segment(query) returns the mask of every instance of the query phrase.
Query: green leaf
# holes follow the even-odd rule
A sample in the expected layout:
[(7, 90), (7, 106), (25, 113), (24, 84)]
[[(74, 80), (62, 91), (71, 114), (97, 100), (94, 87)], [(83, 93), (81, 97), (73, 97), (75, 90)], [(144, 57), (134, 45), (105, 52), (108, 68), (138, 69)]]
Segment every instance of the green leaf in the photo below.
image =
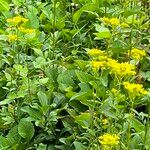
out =
[(73, 22), (76, 23), (77, 23), (80, 17), (84, 11), (93, 11), (93, 12), (97, 9), (96, 5), (92, 4), (94, 3), (90, 3), (85, 5), (77, 11), (75, 13), (73, 16)]
[(95, 24), (96, 31), (98, 31), (98, 33), (94, 33), (96, 36), (95, 40), (96, 39), (109, 38), (111, 37), (111, 34), (109, 29), (105, 27), (101, 26), (97, 24)]
[(75, 121), (84, 128), (89, 128), (92, 122), (92, 118), (90, 113), (83, 113), (80, 115), (75, 117)]
[(7, 41), (8, 37), (7, 35), (0, 35), (0, 41)]
[(28, 13), (27, 14), (28, 19), (29, 17), (30, 23), (31, 28), (37, 28), (35, 29), (39, 28), (39, 21), (37, 16), (38, 12), (38, 11), (35, 7), (30, 5), (28, 9), (29, 9)]
[(25, 0), (12, 0), (15, 5), (20, 6), (24, 3), (25, 3)]
[(30, 116), (36, 120), (38, 120), (42, 118), (42, 116), (41, 112), (35, 109), (28, 106), (25, 106), (21, 108), (21, 112), (22, 111), (29, 114)]
[(5, 76), (7, 80), (7, 81), (11, 81), (11, 79), (12, 79), (10, 74), (6, 72), (4, 72)]
[(10, 146), (8, 141), (5, 137), (1, 136), (0, 137), (0, 148), (1, 150), (5, 150)]
[(49, 78), (41, 78), (43, 79), (39, 79), (39, 83), (44, 84), (46, 84), (48, 82)]
[(31, 140), (32, 136), (33, 137), (35, 130), (33, 125), (29, 120), (28, 122), (26, 118), (24, 118), (20, 120), (18, 127), (18, 131), (19, 135), (27, 140)]
[(74, 141), (73, 143), (75, 147), (75, 150), (86, 150), (87, 148), (80, 142)]
[(144, 131), (145, 127), (144, 126), (141, 122), (134, 118), (131, 118), (130, 123), (132, 128), (134, 128), (137, 132), (141, 132)]
[(40, 104), (43, 106), (47, 106), (48, 104), (48, 100), (47, 96), (44, 92), (40, 91), (37, 93), (39, 100)]
[(41, 49), (36, 48), (32, 48), (37, 55), (42, 56), (43, 56), (43, 53)]
[(75, 71), (76, 74), (80, 82), (84, 82), (87, 83), (88, 81), (88, 83), (93, 79), (92, 75), (89, 74), (85, 72), (81, 71)]
[(9, 11), (10, 8), (8, 2), (5, 1), (7, 0), (0, 0), (0, 12), (5, 11)]
[(7, 136), (7, 138), (9, 142), (11, 145), (11, 146), (18, 143), (19, 140), (20, 142), (21, 137), (18, 132), (18, 126), (13, 126), (15, 127), (11, 128)]

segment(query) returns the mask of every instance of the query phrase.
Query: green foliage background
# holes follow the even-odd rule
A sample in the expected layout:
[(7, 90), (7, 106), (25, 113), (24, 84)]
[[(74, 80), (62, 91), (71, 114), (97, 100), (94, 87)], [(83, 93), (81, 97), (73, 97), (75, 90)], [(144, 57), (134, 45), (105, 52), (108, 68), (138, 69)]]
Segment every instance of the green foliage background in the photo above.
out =
[[(116, 147), (109, 149), (125, 150), (129, 149), (150, 150), (150, 125), (149, 121), (150, 109), (150, 95), (137, 98), (133, 108), (131, 107), (128, 95), (123, 89), (122, 84), (119, 90), (121, 93), (112, 94), (111, 87), (118, 87), (118, 83), (114, 77), (109, 74), (107, 70), (103, 72), (94, 72), (89, 66), (90, 59), (87, 53), (87, 49), (96, 48), (109, 52), (111, 57), (121, 62), (127, 60), (125, 53), (135, 47), (146, 50), (146, 57), (137, 65), (138, 75), (133, 77), (128, 81), (136, 81), (138, 78), (145, 89), (149, 90), (150, 80), (150, 65), (149, 48), (150, 38), (149, 21), (150, 4), (148, 0), (76, 0), (72, 1), (66, 0), (0, 0), (0, 97), (0, 150), (28, 150), (32, 149), (43, 150), (98, 150), (103, 149), (102, 145), (98, 142), (98, 137), (106, 133), (120, 134), (120, 144)], [(22, 38), (18, 41), (8, 42), (7, 35), (14, 33), (7, 29), (10, 27), (6, 20), (19, 15), (29, 19), (26, 25), (27, 28), (31, 28), (35, 30), (34, 34), (24, 35), (18, 35)], [(109, 27), (102, 27), (100, 19), (101, 17), (115, 18), (119, 18), (122, 22), (126, 22), (131, 26), (126, 29), (118, 29), (114, 31)], [(107, 119), (108, 123), (104, 125), (102, 119)]]

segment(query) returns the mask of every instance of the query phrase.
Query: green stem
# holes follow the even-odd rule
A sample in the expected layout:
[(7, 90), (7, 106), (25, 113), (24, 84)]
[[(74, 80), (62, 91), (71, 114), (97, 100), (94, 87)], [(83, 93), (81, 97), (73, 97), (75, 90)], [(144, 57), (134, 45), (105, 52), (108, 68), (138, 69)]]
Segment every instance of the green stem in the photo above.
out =
[(145, 130), (144, 140), (142, 148), (142, 150), (145, 150), (145, 147), (147, 135), (149, 127), (150, 120), (149, 122), (150, 114), (150, 107), (149, 109), (150, 105), (148, 100), (147, 104), (148, 110), (148, 119), (146, 123)]

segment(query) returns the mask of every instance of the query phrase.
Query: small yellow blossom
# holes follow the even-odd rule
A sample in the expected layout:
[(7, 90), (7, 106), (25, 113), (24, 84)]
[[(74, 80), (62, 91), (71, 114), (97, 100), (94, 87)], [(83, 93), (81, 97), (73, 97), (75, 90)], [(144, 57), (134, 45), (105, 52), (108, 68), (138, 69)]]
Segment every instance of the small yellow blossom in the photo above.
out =
[(91, 64), (94, 69), (99, 69), (104, 66), (104, 62), (102, 61), (91, 61)]
[(129, 28), (130, 26), (126, 23), (122, 23), (119, 25), (123, 28)]
[(135, 66), (128, 63), (127, 62), (123, 63), (119, 63), (114, 60), (112, 60), (108, 62), (107, 65), (110, 69), (111, 74), (113, 74), (117, 75), (117, 76), (122, 78), (126, 76), (131, 76), (136, 74), (135, 70)]
[(27, 34), (31, 34), (36, 31), (33, 29), (27, 29), (23, 27), (19, 27), (18, 30), (23, 33)]
[(129, 54), (130, 54), (133, 59), (140, 60), (145, 56), (146, 56), (146, 54), (145, 50), (140, 50), (136, 48), (134, 48), (131, 50), (131, 54), (129, 50), (128, 53)]
[(100, 19), (107, 24), (111, 23), (110, 22), (109, 18), (104, 17)]
[(117, 93), (117, 90), (114, 88), (112, 88), (111, 91), (113, 94)]
[(109, 134), (107, 133), (99, 137), (99, 141), (101, 145), (106, 146), (111, 146), (109, 147), (115, 146), (119, 144), (119, 139), (120, 139), (118, 135), (114, 134)]
[(88, 54), (89, 55), (93, 57), (104, 56), (105, 54), (105, 52), (101, 50), (97, 49), (91, 49), (87, 52)]
[(108, 18), (104, 17), (100, 19), (104, 22), (104, 23), (109, 25), (109, 24), (113, 26), (118, 26), (120, 24), (120, 20), (117, 18)]
[(123, 84), (125, 88), (128, 92), (130, 94), (134, 94), (134, 96), (137, 96), (144, 95), (148, 94), (148, 90), (147, 92), (143, 87), (143, 85), (139, 84), (132, 83), (126, 82), (123, 83)]
[(25, 23), (29, 20), (20, 16), (17, 16), (10, 19), (5, 20), (9, 23), (11, 23), (15, 25), (18, 25), (20, 23)]
[(105, 117), (105, 119), (102, 119), (102, 124), (105, 125), (109, 122), (108, 121)]
[(17, 39), (17, 35), (8, 35), (8, 39), (10, 42), (18, 40)]
[(120, 24), (120, 20), (117, 18), (111, 18), (110, 20), (110, 24), (113, 26), (118, 26)]

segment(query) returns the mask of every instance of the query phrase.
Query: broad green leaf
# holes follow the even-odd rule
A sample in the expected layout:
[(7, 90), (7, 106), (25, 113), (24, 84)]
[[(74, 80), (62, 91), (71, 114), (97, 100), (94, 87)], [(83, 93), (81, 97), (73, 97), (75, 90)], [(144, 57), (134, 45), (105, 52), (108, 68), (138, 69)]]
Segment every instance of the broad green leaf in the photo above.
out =
[(18, 143), (19, 140), (20, 142), (21, 137), (18, 132), (18, 126), (13, 126), (15, 127), (11, 128), (7, 136), (7, 138), (11, 146)]
[(21, 137), (26, 139), (27, 140), (31, 140), (32, 136), (33, 137), (35, 130), (33, 125), (29, 120), (28, 122), (26, 118), (22, 118), (19, 123), (18, 128), (18, 132)]
[(90, 113), (82, 113), (81, 115), (77, 116), (75, 116), (75, 121), (84, 128), (89, 128), (92, 122), (92, 118)]
[(77, 11), (75, 13), (73, 16), (73, 22), (76, 23), (77, 23), (80, 17), (84, 11), (93, 11), (93, 12), (97, 9), (96, 5), (92, 4), (94, 3), (90, 3), (85, 5)]
[(109, 29), (103, 26), (101, 26), (97, 24), (95, 24), (96, 31), (98, 31), (98, 33), (94, 33), (96, 36), (95, 40), (96, 39), (109, 38), (111, 37), (111, 34)]
[(25, 0), (12, 0), (15, 5), (20, 6), (24, 3), (25, 3)]
[(43, 79), (39, 79), (39, 83), (44, 84), (46, 84), (48, 82), (49, 78), (41, 78)]
[(7, 41), (8, 38), (7, 35), (0, 35), (0, 41)]
[(35, 7), (30, 5), (28, 9), (27, 15), (28, 19), (29, 17), (30, 23), (31, 28), (37, 28), (35, 29), (39, 28), (39, 21), (37, 16), (38, 12), (38, 11)]
[(5, 11), (9, 11), (10, 8), (8, 2), (5, 0), (0, 0), (0, 12)]
[(7, 138), (6, 138), (1, 135), (0, 138), (0, 149), (4, 150), (8, 148), (10, 146), (8, 141)]
[(145, 128), (143, 124), (135, 118), (131, 118), (130, 123), (132, 128), (134, 128), (137, 132), (141, 132), (144, 131)]
[(6, 72), (4, 72), (5, 76), (7, 80), (7, 81), (11, 81), (11, 79), (12, 79), (10, 74)]
[(72, 100), (80, 98), (88, 93), (86, 92), (78, 92), (80, 93), (76, 93), (76, 94), (72, 96), (70, 100)]
[(103, 85), (103, 86), (107, 87), (108, 85), (108, 72), (107, 71), (103, 71), (101, 76), (100, 79), (100, 80)]
[(77, 141), (73, 142), (74, 145), (75, 146), (75, 150), (86, 150), (87, 148), (80, 142)]
[(40, 91), (37, 93), (39, 100), (40, 104), (43, 106), (49, 105), (48, 104), (48, 100), (47, 96), (44, 92)]
[(93, 79), (92, 75), (88, 74), (88, 73), (81, 71), (75, 71), (76, 74), (80, 82), (83, 82), (88, 83)]
[(41, 112), (35, 109), (28, 106), (25, 106), (21, 108), (21, 111), (29, 114), (33, 119), (38, 120), (42, 118), (42, 116)]
[(32, 48), (37, 55), (42, 56), (43, 56), (43, 53), (41, 49), (36, 48)]

